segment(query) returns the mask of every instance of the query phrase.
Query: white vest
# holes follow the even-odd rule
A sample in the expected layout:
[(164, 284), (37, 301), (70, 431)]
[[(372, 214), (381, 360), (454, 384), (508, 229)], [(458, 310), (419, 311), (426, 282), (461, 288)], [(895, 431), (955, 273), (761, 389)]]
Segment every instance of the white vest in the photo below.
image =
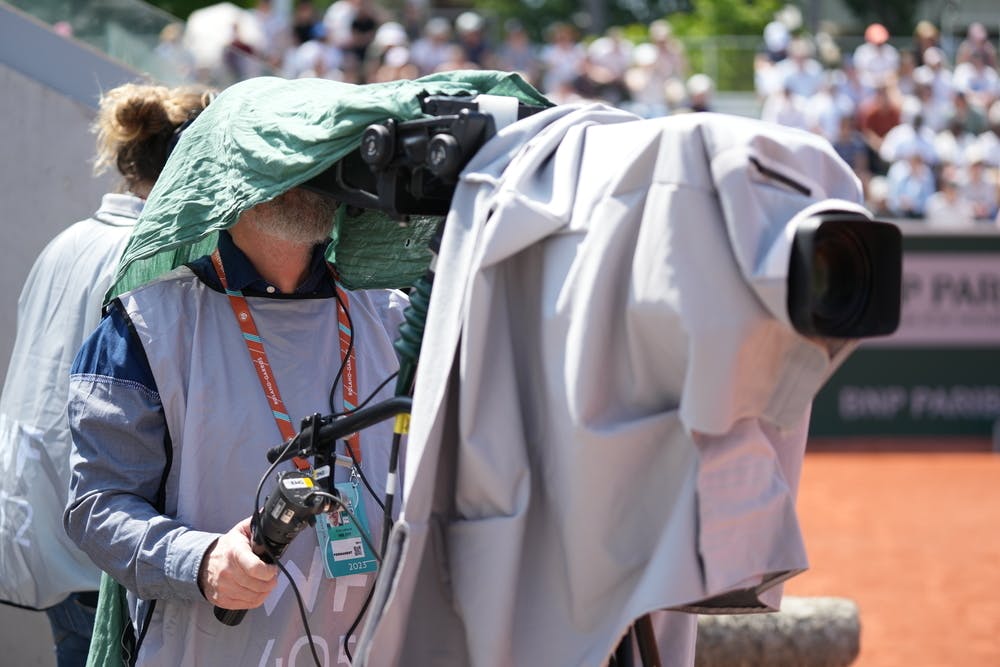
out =
[[(226, 295), (212, 290), (183, 267), (120, 298), (145, 349), (160, 395), (174, 452), (166, 490), (166, 513), (198, 529), (223, 533), (252, 513), (256, 488), (268, 465), (264, 453), (282, 441)], [(303, 667), (314, 664), (293, 592), (282, 574), (277, 587), (262, 607), (249, 611), (240, 625), (231, 628), (217, 621), (208, 602), (157, 601), (150, 629), (141, 647), (139, 664), (172, 667), (179, 665)], [(328, 395), (341, 358), (335, 299), (279, 299), (247, 297), (275, 378), (296, 430), (302, 419), (314, 413), (329, 414)], [(372, 575), (353, 575), (332, 580), (325, 578), (315, 529), (308, 527), (289, 545), (282, 559), (300, 590), (320, 659), (325, 666), (341, 663), (341, 640), (362, 607)], [(406, 300), (398, 292), (350, 292), (349, 309), (353, 323), (359, 393), (362, 400), (398, 367), (392, 344)], [(392, 427), (391, 420), (361, 432), (362, 467), (378, 494), (383, 495)], [(364, 491), (371, 534), (378, 545), (382, 514)], [(275, 483), (273, 475), (264, 485), (261, 502)], [(379, 394), (379, 399), (391, 396), (392, 384)], [(338, 411), (342, 394), (335, 392)], [(277, 470), (293, 469), (287, 462)]]

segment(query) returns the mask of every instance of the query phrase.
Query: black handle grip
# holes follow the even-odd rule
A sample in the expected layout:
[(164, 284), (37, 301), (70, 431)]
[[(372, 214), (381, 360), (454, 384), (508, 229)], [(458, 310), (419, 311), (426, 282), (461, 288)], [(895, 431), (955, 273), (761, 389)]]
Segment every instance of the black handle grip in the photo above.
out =
[(237, 626), (242, 622), (247, 610), (243, 609), (239, 610), (233, 610), (225, 609), (216, 605), (214, 608), (214, 616), (221, 622), (229, 626)]
[[(248, 610), (244, 609), (238, 610), (232, 610), (223, 608), (216, 605), (213, 610), (215, 617), (221, 622), (229, 626), (236, 626), (241, 623)], [(251, 530), (251, 538), (252, 548), (254, 552), (264, 563), (272, 564), (276, 561), (269, 555), (260, 541), (256, 520), (252, 525)]]
[[(412, 405), (412, 398), (408, 396), (395, 396), (368, 407), (357, 410), (346, 415), (336, 417), (332, 422), (319, 425), (314, 441), (321, 445), (329, 445), (353, 433), (400, 414), (409, 413)], [(307, 426), (295, 438), (295, 442), (290, 446), (286, 443), (272, 448), (265, 454), (269, 464), (290, 459), (296, 456), (311, 456), (317, 453), (310, 448), (313, 442), (312, 426)]]

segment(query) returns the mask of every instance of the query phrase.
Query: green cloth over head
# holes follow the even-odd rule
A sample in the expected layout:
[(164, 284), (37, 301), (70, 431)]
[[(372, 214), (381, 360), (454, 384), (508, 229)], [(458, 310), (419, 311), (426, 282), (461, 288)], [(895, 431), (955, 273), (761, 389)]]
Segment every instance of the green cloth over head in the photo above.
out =
[[(319, 79), (256, 78), (237, 83), (223, 91), (184, 132), (150, 194), (121, 259), (115, 282), (108, 291), (106, 302), (178, 266), (210, 252), (215, 245), (217, 231), (234, 225), (242, 211), (272, 198), (319, 175), (360, 145), (362, 134), (370, 124), (391, 119), (403, 121), (426, 117), (419, 104), (424, 95), (463, 96), (485, 94), (514, 97), (526, 104), (551, 107), (551, 103), (516, 74), (484, 70), (445, 72), (414, 80), (358, 85)], [(347, 288), (406, 287), (427, 269), (431, 255), (426, 242), (434, 232), (440, 218), (414, 218), (404, 225), (375, 210), (358, 217), (340, 215), (328, 254)]]

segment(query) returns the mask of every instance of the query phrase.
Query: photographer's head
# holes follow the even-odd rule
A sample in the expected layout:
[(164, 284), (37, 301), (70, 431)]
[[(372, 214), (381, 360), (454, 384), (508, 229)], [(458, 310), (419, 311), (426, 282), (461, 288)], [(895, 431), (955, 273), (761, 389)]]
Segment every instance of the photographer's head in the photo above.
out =
[(252, 207), (241, 214), (237, 225), (251, 228), (260, 234), (284, 243), (311, 246), (328, 240), (332, 227), (337, 204), (327, 197), (302, 188), (293, 188), (271, 200)]
[(240, 248), (265, 280), (283, 293), (294, 293), (309, 274), (310, 263), (315, 246), (328, 240), (333, 224), (336, 206), (333, 200), (303, 188), (293, 188), (270, 200), (256, 205), (244, 211), (235, 225), (229, 231), (234, 243)]
[(209, 89), (193, 86), (170, 87), (155, 85), (129, 83), (112, 89), (101, 97), (98, 114), (91, 129), (97, 134), (97, 150), (94, 173), (100, 175), (113, 165), (125, 179), (125, 189), (145, 199), (162, 171), (179, 128), (197, 116), (213, 99), (215, 93)]

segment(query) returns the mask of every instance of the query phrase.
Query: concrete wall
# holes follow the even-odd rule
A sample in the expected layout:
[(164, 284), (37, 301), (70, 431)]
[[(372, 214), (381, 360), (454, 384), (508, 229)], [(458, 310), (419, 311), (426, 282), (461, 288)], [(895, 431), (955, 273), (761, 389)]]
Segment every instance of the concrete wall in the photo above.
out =
[(4, 377), (14, 338), (17, 296), (36, 255), (55, 234), (74, 222), (96, 212), (102, 194), (113, 188), (117, 182), (110, 175), (97, 179), (91, 174), (96, 140), (89, 130), (101, 91), (138, 78), (137, 74), (116, 64), (80, 44), (59, 37), (42, 25), (0, 2), (0, 116), (0, 138), (4, 159), (0, 161), (0, 274), (0, 382)]
[[(37, 254), (52, 237), (73, 222), (88, 216), (97, 209), (102, 194), (115, 186), (113, 177), (93, 178), (92, 169), (95, 139), (88, 129), (93, 118), (100, 91), (137, 79), (137, 75), (83, 46), (57, 36), (47, 28), (0, 2), (0, 144), (3, 148), (0, 167), (0, 382), (4, 379), (15, 333), (17, 299), (25, 278)], [(51, 635), (45, 614), (0, 605), (0, 664), (24, 667), (54, 667), (56, 663), (51, 646)]]

